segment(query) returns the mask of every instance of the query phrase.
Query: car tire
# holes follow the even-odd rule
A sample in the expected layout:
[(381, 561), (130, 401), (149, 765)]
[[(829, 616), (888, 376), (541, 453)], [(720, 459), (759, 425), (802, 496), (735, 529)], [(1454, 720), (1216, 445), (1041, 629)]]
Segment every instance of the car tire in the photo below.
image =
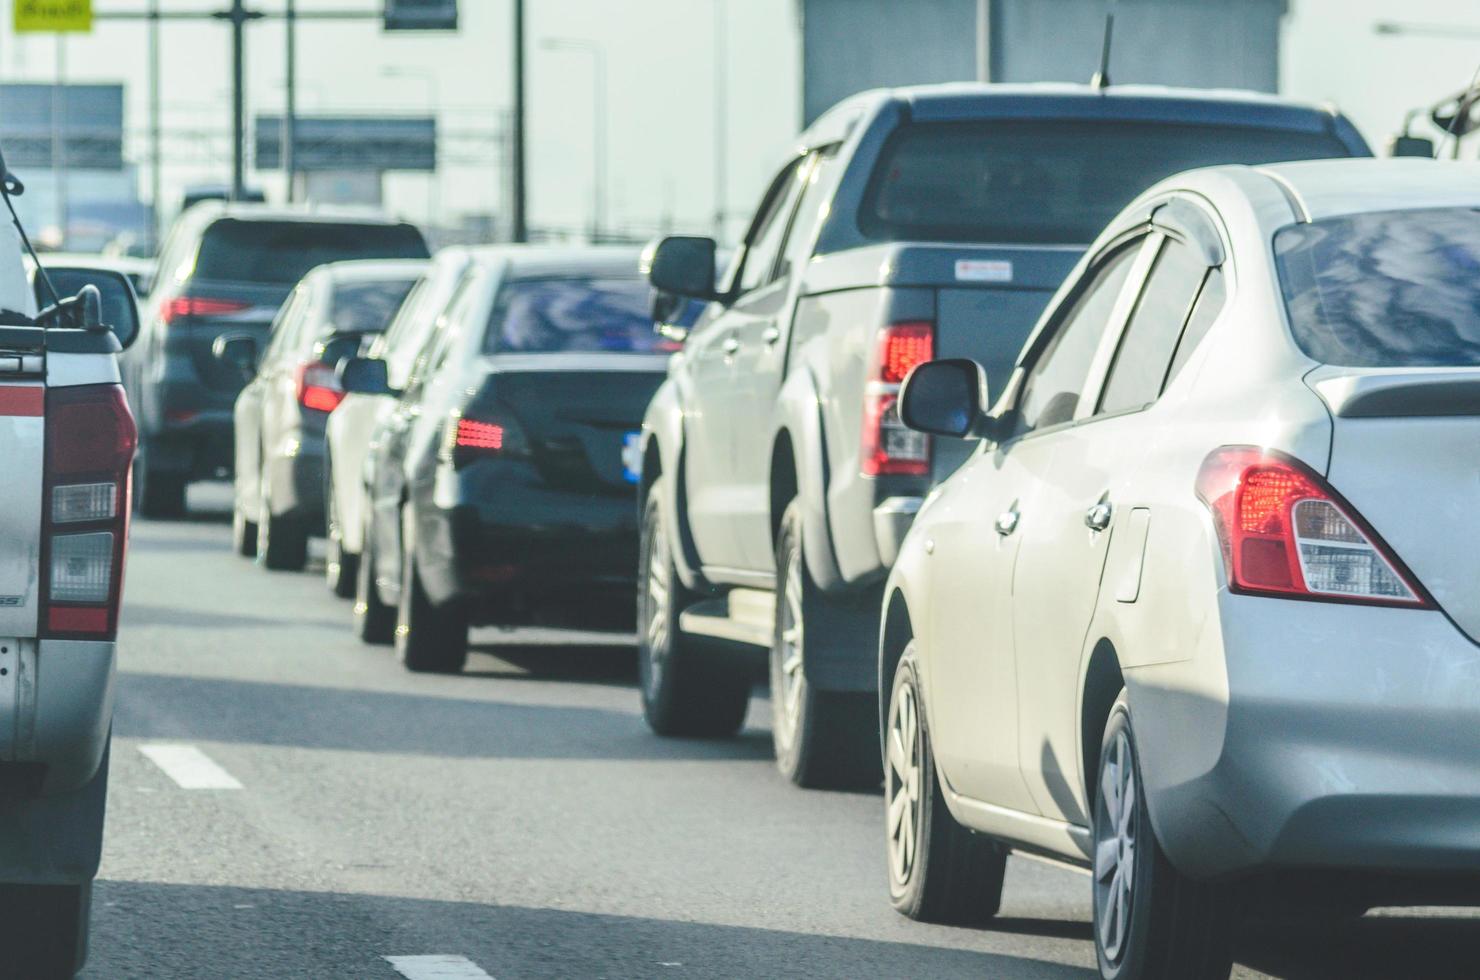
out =
[(467, 658), (469, 623), (467, 614), (457, 602), (434, 606), (423, 588), (416, 560), (411, 512), (407, 507), (403, 517), (402, 562), (403, 578), (394, 641), (398, 658), (409, 672), (455, 674), (463, 671)]
[(920, 689), (914, 643), (909, 644), (892, 678), (884, 734), (886, 847), (891, 905), (903, 915), (918, 921), (961, 926), (985, 926), (1000, 908), (1008, 851), (992, 839), (972, 832), (958, 823), (948, 809), (937, 771)]
[(335, 596), (342, 598), (352, 598), (356, 596), (358, 555), (344, 549), (342, 528), (338, 515), (331, 465), (326, 464), (325, 494), (326, 506), (326, 549), (325, 570), (327, 586)]
[(1149, 818), (1127, 694), (1123, 690), (1110, 713), (1102, 743), (1093, 800), (1093, 927), (1098, 964), (1103, 980), (1226, 980), (1232, 968), (1231, 937), (1236, 912), (1227, 889), (1189, 879), (1174, 868), (1161, 849)]
[(248, 520), (242, 513), (239, 504), (234, 504), (232, 519), (232, 545), (234, 553), (241, 557), (255, 558), (257, 551), (258, 527), (257, 522)]
[(256, 557), (259, 564), (271, 571), (301, 571), (307, 563), (308, 551), (308, 528), (302, 520), (289, 516), (273, 515), (267, 481), (264, 476), (259, 493), (260, 508), (257, 529)]
[(775, 624), (770, 659), (773, 746), (778, 769), (793, 783), (804, 788), (855, 789), (877, 787), (882, 774), (877, 745), (877, 701), (873, 695), (818, 690), (807, 680), (805, 664), (807, 614), (823, 601), (806, 570), (802, 549), (801, 503), (794, 499), (784, 512), (776, 544), (777, 575)]
[(694, 640), (679, 629), (679, 614), (700, 597), (682, 585), (671, 554), (672, 542), (661, 515), (662, 482), (659, 478), (649, 489), (643, 505), (643, 519), (640, 531), (637, 609), (639, 679), (644, 718), (651, 731), (664, 736), (721, 737), (735, 735), (742, 727), (749, 704), (752, 682), (747, 670), (698, 649)]
[(92, 882), (75, 885), (0, 884), (0, 948), (4, 948), (5, 976), (33, 978), (69, 978), (82, 969), (86, 958)]
[(183, 473), (161, 469), (150, 463), (146, 442), (142, 439), (133, 466), (133, 490), (136, 508), (141, 516), (156, 519), (169, 519), (183, 517), (186, 511), (186, 489), (188, 481)]
[(397, 609), (383, 602), (374, 579), (376, 567), (372, 530), (367, 519), (362, 538), (364, 547), (356, 572), (355, 582), (354, 631), (363, 643), (374, 645), (390, 645), (394, 639), (396, 627)]

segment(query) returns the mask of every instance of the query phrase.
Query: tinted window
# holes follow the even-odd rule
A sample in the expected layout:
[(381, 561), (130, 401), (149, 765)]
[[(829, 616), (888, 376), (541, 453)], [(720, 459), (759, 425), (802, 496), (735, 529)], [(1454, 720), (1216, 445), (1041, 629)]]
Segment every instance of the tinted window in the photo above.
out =
[(193, 274), (200, 279), (282, 284), (287, 285), (299, 281), (310, 269), (325, 263), (344, 260), (378, 258), (427, 258), (429, 253), (420, 232), (411, 225), (341, 224), (301, 221), (249, 221), (222, 219), (212, 224), (203, 235)]
[(1327, 364), (1351, 366), (1480, 366), (1480, 211), (1468, 208), (1367, 213), (1288, 227), (1274, 236), (1277, 263), (1295, 341), (1309, 357)]
[(791, 230), (787, 238), (782, 266), (778, 276), (784, 276), (794, 269), (805, 266), (813, 243), (813, 233), (824, 205), (830, 197), (833, 185), (832, 172), (839, 165), (836, 147), (819, 152), (816, 165), (811, 168), (802, 190), (800, 202), (791, 222)]
[(644, 353), (658, 351), (661, 338), (654, 332), (649, 303), (650, 293), (647, 283), (637, 279), (588, 279), (567, 278), (515, 280), (503, 285), (492, 309), (484, 347), (486, 352), (519, 353), (540, 353), (570, 351), (605, 351)]
[(932, 240), (1010, 243), (1083, 243), (1092, 241), (1124, 205), (1156, 181), (1183, 170), (1217, 164), (1253, 164), (1350, 155), (1343, 145), (1330, 135), (1247, 128), (1122, 121), (1062, 120), (999, 120), (987, 122), (919, 124), (902, 128), (887, 146), (876, 167), (859, 218), (864, 234), (880, 240)]
[(1100, 412), (1112, 413), (1142, 408), (1158, 399), (1179, 339), (1208, 268), (1192, 248), (1174, 239), (1165, 240), (1119, 345), (1101, 400)]
[(741, 273), (740, 289), (742, 293), (772, 282), (772, 274), (788, 223), (809, 168), (793, 166), (786, 171), (785, 180), (767, 203), (764, 213), (745, 251)]
[(1226, 297), (1226, 288), (1222, 271), (1215, 268), (1208, 271), (1191, 315), (1180, 339), (1163, 388), (1168, 387), (1179, 374), (1222, 310)]
[(415, 280), (410, 279), (341, 282), (334, 285), (331, 300), (330, 327), (335, 333), (380, 333), (386, 329), (405, 300)]
[(1018, 403), (1016, 434), (1063, 423), (1072, 419), (1093, 359), (1139, 248), (1139, 243), (1122, 249), (1095, 273), (1087, 289), (1076, 302), (1030, 370)]

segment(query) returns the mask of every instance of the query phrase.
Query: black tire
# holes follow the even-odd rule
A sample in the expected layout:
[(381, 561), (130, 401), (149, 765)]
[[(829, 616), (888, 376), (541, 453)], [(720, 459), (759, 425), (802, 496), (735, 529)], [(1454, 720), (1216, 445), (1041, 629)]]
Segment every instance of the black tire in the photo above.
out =
[(990, 923), (1000, 908), (1008, 851), (992, 839), (974, 833), (960, 825), (949, 812), (938, 778), (919, 682), (913, 642), (906, 650), (892, 678), (884, 735), (886, 849), (891, 905), (902, 914), (920, 922), (979, 927)]
[(259, 495), (260, 509), (258, 523), (256, 558), (259, 564), (271, 571), (302, 571), (307, 562), (309, 533), (306, 523), (300, 519), (289, 516), (278, 516), (273, 514), (266, 480), (263, 479)]
[(879, 755), (877, 701), (874, 695), (820, 691), (808, 682), (805, 669), (806, 621), (824, 600), (808, 575), (802, 554), (801, 505), (794, 499), (784, 512), (776, 544), (777, 573), (775, 627), (770, 659), (773, 746), (778, 768), (792, 783), (805, 788), (858, 789), (878, 786), (882, 773)]
[(344, 550), (342, 527), (338, 517), (331, 466), (326, 463), (325, 491), (326, 511), (326, 557), (325, 566), (326, 582), (333, 595), (342, 598), (352, 598), (356, 596), (359, 555)]
[(92, 886), (91, 881), (78, 885), (34, 885), (0, 884), (0, 948), (4, 948), (3, 976), (22, 978), (70, 978), (83, 967), (86, 957)]
[(370, 524), (368, 518), (362, 537), (364, 548), (355, 579), (354, 631), (363, 643), (374, 645), (389, 645), (393, 641), (396, 627), (397, 609), (383, 602), (374, 580), (376, 564), (373, 540)]
[(679, 614), (699, 597), (682, 585), (672, 559), (671, 540), (661, 519), (661, 478), (650, 487), (644, 502), (639, 551), (637, 615), (639, 679), (645, 722), (654, 733), (665, 736), (721, 737), (735, 735), (744, 724), (752, 685), (749, 675), (741, 666), (725, 661), (701, 649), (679, 629)]
[(455, 602), (438, 607), (431, 602), (422, 585), (415, 555), (414, 534), (409, 507), (403, 520), (402, 553), (402, 585), (394, 641), (397, 655), (407, 670), (420, 673), (458, 674), (463, 670), (467, 659), (469, 621), (465, 610)]
[(186, 513), (186, 489), (188, 482), (184, 473), (164, 470), (150, 463), (146, 442), (141, 441), (133, 466), (133, 490), (136, 508), (142, 516), (157, 519), (181, 518)]
[(241, 557), (255, 558), (257, 551), (258, 527), (256, 522), (248, 520), (241, 512), (239, 504), (233, 506), (232, 529), (232, 545), (234, 553)]
[[(1124, 690), (1112, 709), (1102, 743), (1094, 793), (1093, 838), (1096, 858), (1093, 874), (1093, 925), (1098, 963), (1103, 980), (1226, 980), (1232, 970), (1231, 935), (1237, 913), (1227, 890), (1189, 879), (1172, 867), (1156, 839), (1147, 810), (1130, 710)], [(1120, 805), (1128, 794), (1132, 802), (1128, 808)]]

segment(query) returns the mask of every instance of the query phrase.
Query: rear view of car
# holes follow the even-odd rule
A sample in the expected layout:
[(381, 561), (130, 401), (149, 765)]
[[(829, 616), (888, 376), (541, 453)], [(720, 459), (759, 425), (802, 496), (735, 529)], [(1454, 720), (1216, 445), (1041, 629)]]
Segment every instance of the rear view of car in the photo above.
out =
[(416, 227), (381, 217), (210, 203), (189, 210), (179, 219), (163, 246), (143, 334), (125, 359), (125, 383), (139, 419), (140, 449), (134, 477), (136, 498), (143, 514), (166, 517), (183, 512), (185, 488), (192, 481), (229, 475), (233, 466), (231, 409), (245, 381), (235, 367), (212, 356), (216, 339), (226, 332), (249, 334), (264, 347), (271, 322), (295, 283), (317, 265), (342, 260), (380, 258), (426, 258), (429, 250)]
[(647, 284), (638, 278), (636, 250), (606, 249), (559, 251), (494, 249), (480, 253), (448, 311), (446, 324), (423, 355), (397, 412), (383, 430), (372, 489), (374, 518), (365, 561), (372, 561), (375, 593), (360, 604), (390, 627), (390, 604), (397, 604), (394, 635), (403, 660), (413, 670), (460, 671), (470, 623), (629, 624), (637, 541), (633, 489), (639, 473), (635, 449), (644, 408), (663, 377), (672, 343), (653, 333)]

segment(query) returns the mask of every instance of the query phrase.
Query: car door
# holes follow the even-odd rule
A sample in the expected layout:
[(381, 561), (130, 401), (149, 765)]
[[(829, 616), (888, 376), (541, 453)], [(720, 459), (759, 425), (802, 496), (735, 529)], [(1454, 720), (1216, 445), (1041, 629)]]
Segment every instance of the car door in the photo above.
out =
[(1114, 535), (1136, 523), (1143, 534), (1147, 515), (1132, 492), (1139, 462), (1158, 435), (1142, 411), (1161, 395), (1178, 342), (1209, 269), (1198, 249), (1158, 231), (1145, 237), (1128, 285), (1107, 327), (1071, 424), (1043, 440), (1052, 446), (1051, 459), (1025, 520), (1032, 520), (1034, 533), (1024, 537), (1013, 578), (1014, 642), (1021, 713), (1020, 756), (1024, 776), (1042, 814), (1082, 825), (1090, 818), (1081, 808), (1079, 686), (1088, 630), (1097, 604), (1108, 550)]
[(703, 565), (712, 570), (745, 568), (739, 530), (747, 510), (755, 508), (755, 501), (746, 499), (737, 471), (738, 433), (744, 427), (759, 425), (769, 412), (757, 419), (747, 397), (748, 382), (738, 365), (743, 333), (747, 329), (775, 323), (786, 300), (785, 288), (774, 281), (775, 268), (801, 189), (798, 174), (809, 159), (799, 157), (790, 162), (772, 181), (727, 276), (725, 302), (708, 310), (684, 352), (688, 384), (685, 389), (685, 483), (692, 533)]
[(262, 506), (259, 497), (262, 464), (270, 433), (263, 427), (266, 405), (273, 387), (273, 376), (281, 370), (279, 366), (306, 311), (309, 289), (301, 284), (282, 307), (271, 328), (266, 348), (260, 355), (256, 372), (239, 395), (233, 409), (234, 433), (234, 475), (236, 499), (248, 515), (256, 515)]
[(929, 512), (930, 623), (927, 677), (933, 745), (945, 778), (956, 792), (980, 801), (1033, 813), (1039, 809), (1021, 771), (1017, 662), (1015, 655), (1013, 575), (1021, 546), (1039, 532), (1032, 515), (1057, 448), (1052, 435), (1072, 425), (1078, 398), (1105, 330), (1112, 321), (1141, 250), (1139, 242), (1113, 248), (1084, 274), (1083, 285), (1061, 304), (1017, 371), (1016, 396), (1009, 392), (1011, 433), (1000, 445), (980, 450), (940, 491)]

